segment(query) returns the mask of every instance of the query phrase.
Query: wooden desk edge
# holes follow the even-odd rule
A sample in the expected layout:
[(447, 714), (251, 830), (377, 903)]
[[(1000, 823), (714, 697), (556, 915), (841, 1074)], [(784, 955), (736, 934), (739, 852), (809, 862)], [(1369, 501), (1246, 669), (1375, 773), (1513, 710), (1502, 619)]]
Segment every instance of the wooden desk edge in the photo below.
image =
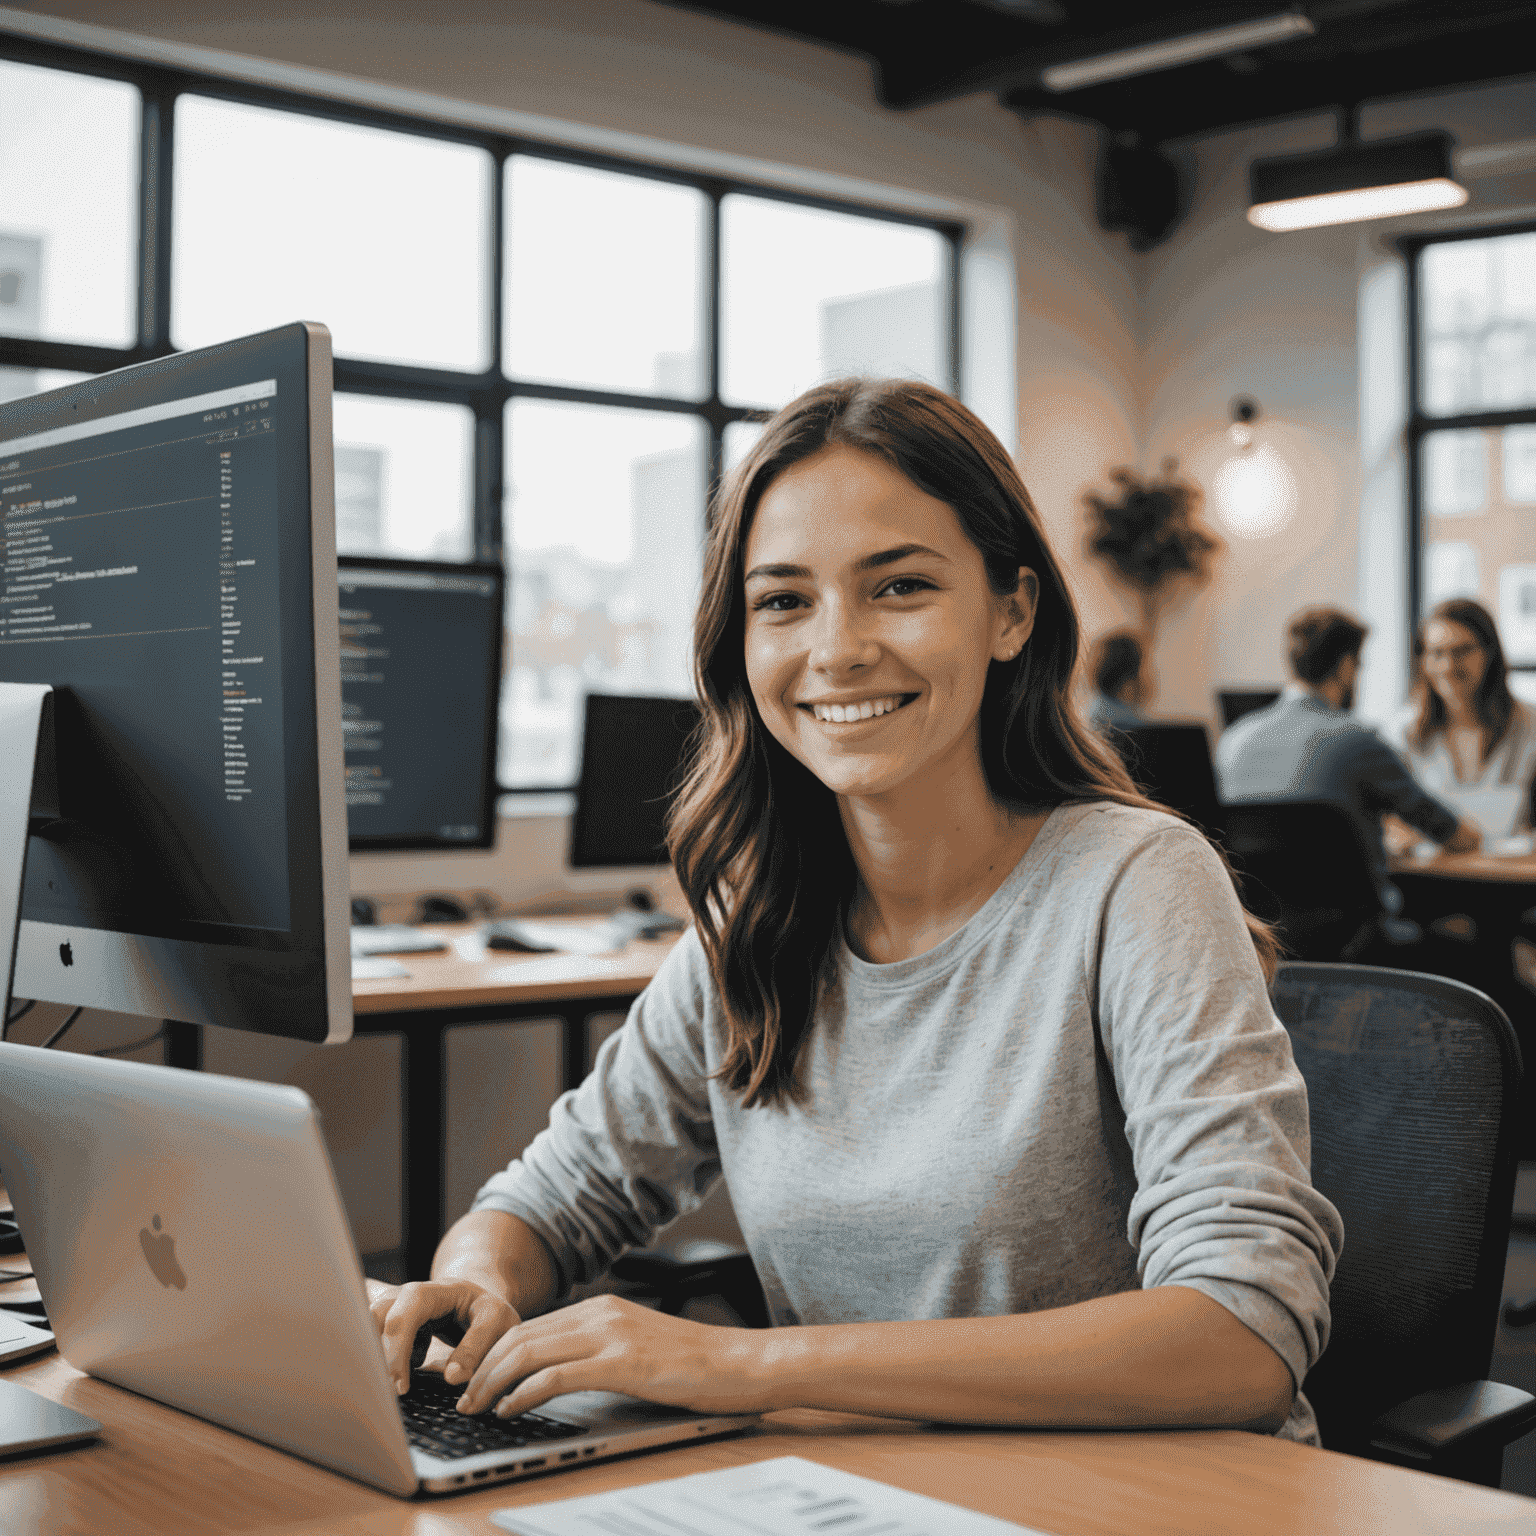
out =
[(100, 1443), (49, 1456), (0, 1463), (0, 1507), (6, 1529), (37, 1534), (109, 1529), (123, 1536), (175, 1530), (182, 1536), (237, 1530), (245, 1536), (432, 1536), (495, 1531), (488, 1518), (495, 1510), (544, 1503), (792, 1454), (1059, 1536), (1117, 1536), (1130, 1529), (1148, 1536), (1205, 1536), (1240, 1531), (1249, 1536), (1419, 1536), (1475, 1527), (1482, 1536), (1527, 1533), (1536, 1525), (1536, 1500), (1236, 1431), (1063, 1432), (949, 1429), (805, 1410), (772, 1415), (745, 1436), (668, 1448), (545, 1477), (428, 1500), (398, 1499), (203, 1421), (85, 1376), (53, 1354), (12, 1369), (11, 1379), (103, 1422)]
[(1483, 853), (1453, 854), (1439, 852), (1430, 859), (1422, 861), (1406, 857), (1394, 857), (1389, 860), (1389, 873), (1393, 875), (1424, 875), (1449, 879), (1479, 880), (1494, 883), (1536, 883), (1536, 855), (1503, 858)]
[[(676, 937), (653, 940), (633, 940), (620, 951), (590, 958), (603, 964), (599, 973), (565, 980), (518, 982), (515, 969), (569, 953), (556, 951), (538, 955), (495, 950), (479, 961), (462, 960), (453, 950), (396, 956), (411, 972), (410, 976), (352, 982), (354, 1014), (372, 1014), (504, 1004), (520, 1006), (542, 1002), (553, 1003), (640, 993), (677, 941)], [(468, 927), (429, 927), (422, 931), (441, 935), (451, 945), (453, 938), (474, 931)]]

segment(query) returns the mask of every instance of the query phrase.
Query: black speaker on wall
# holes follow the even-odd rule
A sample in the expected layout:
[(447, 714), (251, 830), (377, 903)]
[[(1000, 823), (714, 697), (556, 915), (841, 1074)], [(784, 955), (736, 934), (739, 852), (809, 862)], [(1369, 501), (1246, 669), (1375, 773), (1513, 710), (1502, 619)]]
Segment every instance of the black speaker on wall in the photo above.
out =
[(1186, 212), (1181, 176), (1173, 160), (1160, 147), (1144, 144), (1134, 135), (1107, 136), (1100, 153), (1096, 177), (1096, 202), (1099, 225), (1107, 230), (1124, 232), (1133, 250), (1152, 249), (1169, 235)]

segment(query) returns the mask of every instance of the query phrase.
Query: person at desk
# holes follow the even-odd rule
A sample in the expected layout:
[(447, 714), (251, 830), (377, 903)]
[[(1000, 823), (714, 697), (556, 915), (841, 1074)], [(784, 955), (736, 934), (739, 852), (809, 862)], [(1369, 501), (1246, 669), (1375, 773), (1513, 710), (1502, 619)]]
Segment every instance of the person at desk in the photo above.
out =
[[(466, 1331), (444, 1368), (466, 1411), (522, 1412), (571, 1389), (614, 1389), (670, 1404), (758, 1411), (800, 1405), (956, 1423), (1244, 1426), (1316, 1443), (1315, 1419), (1298, 1386), (1328, 1340), (1328, 1282), (1343, 1239), (1338, 1212), (1310, 1186), (1306, 1093), (1265, 987), (1277, 953), (1268, 927), (1244, 915), (1222, 857), (1194, 827), (1146, 801), (1070, 701), (1079, 621), (1033, 505), (1003, 447), (963, 405), (919, 382), (851, 380), (816, 388), (781, 410), (723, 487), (711, 520), (694, 646), (705, 732), (673, 816), (670, 847), (694, 920), (579, 1089), (563, 1097), (524, 1156), (491, 1179), (438, 1247), (431, 1281), (371, 1288), (387, 1360), (400, 1385), (418, 1328), (449, 1316)], [(564, 1295), (699, 1201), (723, 1172), (776, 1327), (728, 1329), (661, 1315), (610, 1295), (554, 1310)]]
[(1533, 790), (1536, 786), (1536, 714), (1509, 692), (1504, 654), (1493, 618), (1479, 602), (1463, 598), (1439, 603), (1421, 625), (1415, 639), (1416, 676), (1409, 704), (1388, 726), (1385, 736), (1403, 753), (1417, 783), (1478, 827), (1487, 840), (1531, 831)]
[(1115, 631), (1100, 637), (1090, 655), (1089, 669), (1093, 690), (1088, 709), (1088, 723), (1101, 734), (1143, 724), (1147, 721), (1143, 709), (1147, 694), (1144, 651), (1140, 638), (1128, 631)]
[(1478, 829), (1416, 783), (1401, 760), (1374, 730), (1350, 718), (1366, 627), (1341, 610), (1315, 606), (1298, 613), (1288, 625), (1288, 658), (1295, 680), (1274, 704), (1239, 719), (1219, 739), (1214, 766), (1224, 803), (1318, 800), (1339, 804), (1354, 821), (1387, 913), (1400, 912), (1403, 897), (1388, 877), (1381, 818), (1388, 813), (1453, 851), (1467, 851), (1480, 845)]

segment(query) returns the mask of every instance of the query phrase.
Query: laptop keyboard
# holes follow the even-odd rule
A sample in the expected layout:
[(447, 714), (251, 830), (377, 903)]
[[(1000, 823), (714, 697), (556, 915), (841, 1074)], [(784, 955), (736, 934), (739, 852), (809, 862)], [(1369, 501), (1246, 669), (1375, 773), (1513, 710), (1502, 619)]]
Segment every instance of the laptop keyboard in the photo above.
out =
[(487, 1452), (522, 1448), (584, 1436), (589, 1432), (533, 1412), (506, 1419), (497, 1418), (491, 1410), (472, 1417), (458, 1412), (455, 1406), (463, 1388), (451, 1386), (437, 1373), (413, 1369), (409, 1393), (398, 1401), (410, 1445), (433, 1456), (454, 1460)]

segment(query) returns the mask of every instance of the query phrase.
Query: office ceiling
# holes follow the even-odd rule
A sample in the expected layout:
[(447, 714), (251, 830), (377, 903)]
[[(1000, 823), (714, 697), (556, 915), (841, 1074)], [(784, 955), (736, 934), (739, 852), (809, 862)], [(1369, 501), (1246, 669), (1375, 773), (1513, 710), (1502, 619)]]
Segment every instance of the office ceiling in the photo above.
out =
[[(664, 3), (851, 51), (871, 59), (878, 98), (887, 107), (900, 111), (986, 90), (1024, 117), (1051, 113), (1091, 121), (1117, 133), (1134, 133), (1146, 145), (1184, 139), (1251, 123), (1536, 72), (1536, 5), (1530, 0), (1317, 0), (1293, 7), (1280, 0), (1263, 3), (1089, 3), (1083, 0), (658, 0)], [(1304, 13), (1316, 33), (1215, 59), (1059, 93), (1044, 88), (1040, 71), (1055, 64), (1287, 12)]]

